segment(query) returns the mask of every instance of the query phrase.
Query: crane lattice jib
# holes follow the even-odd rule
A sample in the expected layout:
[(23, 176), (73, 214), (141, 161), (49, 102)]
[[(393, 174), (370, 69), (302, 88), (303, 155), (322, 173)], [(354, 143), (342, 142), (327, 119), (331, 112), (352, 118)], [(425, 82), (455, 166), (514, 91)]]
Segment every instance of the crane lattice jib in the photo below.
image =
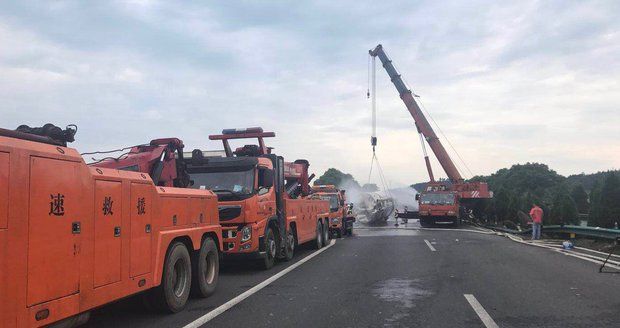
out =
[(415, 100), (411, 91), (407, 87), (396, 70), (391, 61), (383, 50), (382, 46), (378, 45), (374, 50), (370, 50), (369, 54), (374, 57), (379, 57), (382, 64), (396, 88), (401, 98), (415, 121), (418, 128), (425, 138), (440, 164), (450, 180), (455, 183), (462, 183), (463, 179), (444, 147), (441, 143), (434, 131)]

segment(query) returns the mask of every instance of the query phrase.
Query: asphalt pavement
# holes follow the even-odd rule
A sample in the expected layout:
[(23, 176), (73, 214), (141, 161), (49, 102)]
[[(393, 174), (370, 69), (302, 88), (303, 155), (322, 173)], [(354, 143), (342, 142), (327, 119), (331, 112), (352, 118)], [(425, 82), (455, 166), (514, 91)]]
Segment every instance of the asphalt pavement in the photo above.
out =
[(188, 325), (210, 327), (530, 327), (620, 327), (620, 273), (599, 273), (596, 264), (546, 249), (517, 243), (501, 236), (461, 230), (423, 230), (415, 221), (405, 225), (355, 229), (353, 237), (337, 239), (332, 246), (318, 254), (308, 247), (299, 250), (293, 262), (278, 263), (272, 270), (262, 271), (258, 267), (241, 263), (227, 263), (222, 267), (217, 293), (208, 299), (192, 299), (184, 311), (173, 315), (156, 314), (144, 308), (139, 297), (129, 298), (94, 311), (86, 327), (184, 327)]

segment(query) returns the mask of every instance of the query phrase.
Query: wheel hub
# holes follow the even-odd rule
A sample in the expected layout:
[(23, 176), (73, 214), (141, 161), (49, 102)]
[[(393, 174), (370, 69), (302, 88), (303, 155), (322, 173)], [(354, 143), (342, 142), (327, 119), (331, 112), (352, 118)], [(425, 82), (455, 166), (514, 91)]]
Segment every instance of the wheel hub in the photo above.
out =
[(269, 254), (271, 258), (275, 257), (276, 248), (275, 241), (273, 240), (269, 240)]
[(212, 284), (215, 277), (215, 271), (216, 273), (215, 265), (215, 261), (214, 256), (217, 256), (212, 253), (211, 253), (206, 256), (206, 258), (205, 275), (207, 284)]
[(181, 297), (186, 288), (188, 278), (187, 277), (187, 272), (185, 264), (183, 260), (179, 260), (175, 263), (173, 271), (172, 280), (173, 290), (176, 297)]

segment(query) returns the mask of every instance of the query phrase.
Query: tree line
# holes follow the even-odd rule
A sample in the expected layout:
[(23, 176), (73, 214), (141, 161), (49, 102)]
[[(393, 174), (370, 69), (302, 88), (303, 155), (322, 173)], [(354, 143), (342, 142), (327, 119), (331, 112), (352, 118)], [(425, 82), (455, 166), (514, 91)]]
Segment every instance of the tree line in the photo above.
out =
[[(503, 168), (488, 176), (475, 176), (469, 181), (478, 181), (487, 182), (494, 195), (492, 199), (482, 202), (477, 211), (477, 216), (484, 221), (525, 226), (530, 219), (528, 214), (534, 202), (544, 209), (544, 223), (548, 225), (557, 224), (579, 224), (581, 219), (588, 219), (588, 225), (614, 229), (617, 221), (620, 225), (620, 171), (609, 171), (590, 174), (581, 174), (564, 177), (544, 164), (538, 163), (527, 163), (525, 164), (516, 164), (509, 168)], [(351, 174), (345, 173), (335, 168), (330, 168), (313, 183), (315, 184), (331, 184), (344, 189), (356, 189), (370, 192), (379, 190), (376, 184), (368, 184), (360, 185)], [(418, 190), (423, 190), (426, 183), (418, 183), (410, 186)]]
[(489, 176), (476, 176), (470, 180), (475, 181), (483, 181), (488, 183), (490, 190), (494, 190), (494, 197), (484, 203), (480, 210), (479, 216), (484, 220), (499, 222), (511, 222), (517, 224), (525, 225), (529, 218), (528, 213), (534, 202), (544, 209), (544, 224), (578, 224), (581, 218), (587, 218), (590, 226), (613, 228), (616, 222), (620, 222), (620, 171), (611, 171), (588, 174), (573, 175), (565, 177), (550, 169), (547, 165), (539, 163), (514, 164), (511, 168), (501, 169)]
[(379, 190), (378, 186), (373, 183), (368, 183), (360, 185), (356, 180), (351, 174), (345, 173), (337, 169), (333, 168), (328, 168), (319, 178), (314, 181), (314, 185), (334, 185), (339, 188), (346, 189), (355, 189), (364, 191), (369, 192), (374, 192)]

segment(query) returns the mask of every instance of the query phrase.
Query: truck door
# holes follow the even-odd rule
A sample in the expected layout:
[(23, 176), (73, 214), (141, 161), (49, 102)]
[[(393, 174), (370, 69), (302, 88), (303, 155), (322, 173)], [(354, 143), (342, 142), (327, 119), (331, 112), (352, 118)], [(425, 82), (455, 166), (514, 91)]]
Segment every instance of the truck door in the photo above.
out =
[(107, 181), (97, 180), (95, 183), (95, 202), (94, 206), (95, 220), (94, 265), (94, 286), (95, 288), (110, 284), (121, 280), (121, 229), (122, 207), (122, 183), (119, 181)]
[(83, 194), (85, 187), (90, 181), (84, 181), (86, 175), (80, 176), (80, 163), (32, 156), (30, 160), (29, 221), (28, 254), (27, 265), (28, 269), (27, 286), (27, 304), (30, 306), (68, 296), (79, 292), (79, 271), (81, 240), (81, 222), (89, 219), (82, 199), (93, 196)]
[(131, 183), (131, 203), (127, 205), (131, 207), (130, 224), (131, 233), (130, 248), (130, 276), (133, 277), (151, 272), (151, 230), (152, 202), (154, 189), (152, 185), (148, 184)]

